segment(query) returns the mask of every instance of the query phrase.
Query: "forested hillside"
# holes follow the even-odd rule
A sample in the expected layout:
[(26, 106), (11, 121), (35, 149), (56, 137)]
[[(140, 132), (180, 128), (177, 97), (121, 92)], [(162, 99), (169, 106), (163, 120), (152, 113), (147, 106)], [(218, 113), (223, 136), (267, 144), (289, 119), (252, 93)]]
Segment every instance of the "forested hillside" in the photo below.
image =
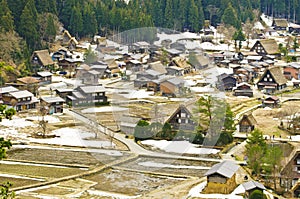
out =
[(53, 42), (60, 23), (74, 35), (79, 39), (85, 37), (90, 37), (96, 34), (104, 36), (130, 29), (141, 27), (147, 27), (152, 26), (169, 28), (181, 31), (186, 30), (198, 32), (203, 26), (205, 18), (210, 20), (213, 25), (223, 23), (227, 25), (231, 25), (238, 29), (241, 27), (241, 23), (248, 19), (253, 20), (261, 12), (278, 17), (285, 17), (292, 21), (300, 21), (300, 15), (300, 0), (292, 0), (294, 1), (283, 0), (204, 0), (131, 0), (127, 3), (120, 0), (115, 1), (109, 0), (0, 0), (0, 60), (18, 65), (24, 63), (31, 54), (33, 50), (47, 48), (50, 42)]

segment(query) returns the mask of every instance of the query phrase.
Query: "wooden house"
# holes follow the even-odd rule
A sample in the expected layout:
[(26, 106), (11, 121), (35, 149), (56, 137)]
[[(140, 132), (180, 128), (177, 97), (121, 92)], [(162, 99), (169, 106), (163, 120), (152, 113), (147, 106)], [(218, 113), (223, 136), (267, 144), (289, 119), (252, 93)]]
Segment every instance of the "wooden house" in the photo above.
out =
[(104, 87), (100, 85), (93, 85), (89, 86), (80, 86), (78, 87), (73, 91), (71, 96), (67, 96), (66, 100), (68, 104), (70, 103), (74, 106), (89, 105), (101, 103), (106, 103), (107, 101), (107, 96), (105, 95), (105, 91), (106, 92)]
[(63, 103), (66, 101), (60, 97), (51, 97), (45, 96), (40, 98), (40, 103), (44, 105), (43, 106), (47, 107), (48, 113), (48, 114), (59, 113), (63, 113)]
[(217, 193), (224, 194), (228, 194), (232, 192), (236, 187), (237, 183), (236, 182), (236, 173), (239, 168), (239, 166), (237, 165), (232, 161), (227, 160), (220, 163), (213, 165), (210, 170), (209, 170), (204, 174), (207, 178), (207, 185), (203, 191), (207, 194), (212, 193), (216, 194)]
[(184, 69), (176, 66), (170, 66), (166, 68), (167, 72), (168, 75), (175, 76), (183, 76), (184, 74)]
[(21, 90), (27, 90), (34, 94), (35, 96), (38, 92), (38, 90), (40, 81), (36, 78), (29, 76), (26, 77), (18, 78), (16, 81), (15, 87), (16, 86)]
[(54, 75), (50, 72), (46, 71), (40, 71), (42, 72), (37, 72), (36, 76), (40, 82), (40, 84), (51, 84), (52, 82), (52, 75)]
[(286, 166), (285, 164), (284, 166), (280, 172), (280, 186), (284, 188), (291, 191), (294, 196), (298, 197), (300, 193), (300, 180), (299, 182), (300, 176), (300, 151), (296, 149), (289, 155)]
[(138, 72), (143, 70), (143, 66), (141, 61), (133, 59), (131, 59), (127, 61), (126, 64), (126, 69), (129, 70), (133, 71), (134, 72)]
[(255, 129), (255, 124), (256, 126), (257, 122), (252, 114), (252, 113), (248, 114), (244, 114), (242, 118), (240, 120), (238, 124), (239, 126), (239, 132), (249, 133)]
[(276, 96), (271, 96), (266, 98), (262, 101), (263, 108), (264, 107), (276, 108), (280, 107), (280, 101), (278, 97)]
[(274, 30), (281, 31), (287, 31), (288, 29), (288, 21), (285, 19), (274, 19), (272, 23), (272, 25), (274, 28)]
[(172, 48), (168, 49), (166, 49), (167, 54), (168, 52), (169, 57), (174, 58), (174, 57), (178, 57), (182, 52), (182, 51)]
[(257, 40), (256, 42), (250, 50), (250, 51), (254, 51), (259, 55), (263, 56), (270, 55), (274, 55), (276, 57), (280, 57), (281, 55), (277, 42), (273, 39), (264, 39), (262, 40)]
[(286, 66), (283, 67), (283, 73), (286, 79), (291, 80), (293, 78), (297, 80), (299, 80), (300, 78), (300, 64), (296, 62), (292, 63), (290, 63)]
[(7, 94), (3, 95), (3, 103), (10, 106), (14, 107), (16, 110), (17, 111), (21, 111), (31, 109), (35, 109), (38, 102), (39, 102), (37, 98), (30, 92), (26, 90), (23, 90), (19, 91), (10, 92)]
[(193, 119), (192, 110), (189, 110), (187, 106), (181, 105), (179, 105), (179, 106), (173, 113), (165, 122), (165, 123), (169, 123), (172, 127), (172, 130), (179, 130), (190, 131), (194, 131), (196, 126), (196, 125)]
[(208, 67), (209, 63), (209, 58), (201, 54), (194, 54), (196, 55), (191, 55), (189, 58), (189, 62), (193, 68), (197, 69), (195, 70), (200, 70)]
[(55, 91), (57, 96), (59, 96), (60, 97), (66, 101), (67, 96), (71, 96), (72, 94), (73, 89), (56, 89)]
[(135, 80), (134, 81), (134, 87), (142, 88), (143, 87), (147, 87), (147, 83), (153, 80), (157, 80), (161, 78), (160, 77), (164, 75), (160, 73), (160, 72), (152, 70), (149, 69), (149, 70), (138, 72)]
[(76, 69), (76, 76), (77, 80), (80, 80), (82, 84), (93, 85), (99, 84), (98, 83), (98, 79), (103, 76), (103, 73), (100, 72), (96, 70), (91, 69), (91, 67), (85, 64), (81, 64), (79, 68), (78, 66)]
[(174, 57), (170, 63), (169, 62), (169, 66), (175, 66), (183, 69), (184, 70), (184, 74), (187, 74), (193, 72), (193, 67), (187, 62), (189, 61), (182, 57), (177, 56), (179, 57)]
[(243, 83), (237, 84), (237, 86), (233, 88), (234, 94), (236, 96), (242, 96), (253, 97), (253, 90), (251, 85), (245, 82), (241, 82)]
[(294, 33), (299, 34), (300, 32), (300, 25), (298, 24), (293, 23), (289, 23), (289, 27), (288, 30), (290, 33)]
[(159, 61), (155, 62), (153, 62), (149, 64), (148, 69), (156, 71), (160, 73), (161, 74), (167, 74), (167, 71), (165, 66)]
[(249, 197), (252, 193), (253, 191), (258, 190), (263, 192), (265, 189), (266, 191), (266, 189), (263, 184), (260, 183), (256, 181), (251, 180), (253, 181), (251, 181), (245, 182), (241, 184), (235, 189), (234, 194), (237, 195), (243, 195), (245, 199), (246, 198), (250, 198)]
[(147, 42), (143, 41), (140, 41), (138, 42), (133, 43), (132, 47), (131, 45), (131, 51), (135, 53), (147, 53), (149, 50), (150, 44)]
[(54, 62), (51, 57), (48, 51), (49, 50), (40, 50), (38, 51), (34, 51), (31, 57), (31, 63), (32, 65), (37, 71), (45, 69), (52, 69), (54, 66)]
[(179, 97), (180, 96), (183, 94), (185, 94), (184, 91), (184, 80), (178, 77), (173, 78), (169, 79), (168, 79), (164, 81), (160, 84), (160, 90), (162, 95), (167, 96)]
[(280, 67), (273, 67), (265, 70), (264, 74), (260, 77), (257, 83), (257, 86), (259, 90), (264, 90), (265, 93), (270, 94), (271, 94), (277, 91), (277, 90), (281, 90), (287, 87), (287, 80), (283, 74)]
[(218, 78), (217, 87), (218, 89), (223, 91), (223, 90), (227, 91), (231, 90), (230, 91), (235, 87), (237, 82), (236, 78), (229, 74), (224, 73), (220, 75), (216, 78)]
[(5, 103), (3, 101), (3, 96), (4, 96), (10, 93), (11, 92), (18, 91), (18, 89), (12, 86), (6, 86), (4, 87), (0, 87), (0, 104), (1, 104)]

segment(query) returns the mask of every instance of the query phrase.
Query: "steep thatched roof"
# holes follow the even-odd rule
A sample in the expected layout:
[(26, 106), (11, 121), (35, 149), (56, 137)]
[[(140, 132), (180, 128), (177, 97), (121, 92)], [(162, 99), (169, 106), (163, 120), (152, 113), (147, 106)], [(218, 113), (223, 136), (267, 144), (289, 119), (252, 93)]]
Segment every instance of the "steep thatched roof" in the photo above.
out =
[(257, 122), (252, 114), (252, 113), (248, 114), (243, 115), (242, 120), (241, 118), (240, 122), (243, 120), (247, 120), (253, 125), (257, 124)]
[(276, 54), (280, 53), (279, 52), (279, 48), (277, 42), (273, 39), (266, 39), (258, 41), (259, 42), (260, 42), (262, 46), (269, 55)]
[(149, 64), (149, 69), (155, 70), (156, 71), (162, 74), (166, 74), (167, 72), (167, 71), (164, 65), (159, 61), (155, 62)]
[(273, 67), (268, 69), (275, 80), (279, 85), (282, 85), (287, 83), (287, 80), (283, 74), (283, 72), (282, 72), (280, 67), (276, 66), (277, 67)]
[(187, 63), (187, 60), (181, 57), (174, 57), (172, 60), (175, 64), (177, 67), (184, 68), (190, 68), (191, 66), (191, 65)]
[(286, 27), (288, 27), (288, 23), (286, 19), (274, 19), (273, 24), (273, 26), (282, 27), (288, 28)]
[(19, 78), (16, 80), (24, 84), (32, 84), (39, 83), (39, 79), (38, 81), (36, 78), (29, 76), (25, 77)]
[(34, 53), (39, 59), (43, 65), (44, 66), (46, 66), (54, 64), (54, 63), (49, 54), (48, 50), (40, 50), (38, 51), (34, 51)]

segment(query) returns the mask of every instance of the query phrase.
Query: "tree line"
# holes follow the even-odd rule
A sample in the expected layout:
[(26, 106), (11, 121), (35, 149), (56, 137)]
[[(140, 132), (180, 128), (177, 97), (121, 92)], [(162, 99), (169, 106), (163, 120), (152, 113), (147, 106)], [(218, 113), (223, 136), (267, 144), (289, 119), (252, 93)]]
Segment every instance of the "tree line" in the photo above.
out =
[(222, 24), (233, 27), (237, 30), (241, 29), (243, 22), (256, 20), (260, 12), (277, 17), (283, 17), (296, 22), (300, 20), (300, 12), (296, 12), (300, 7), (300, 0), (287, 1), (269, 0), (258, 0), (254, 1), (246, 0), (209, 0), (205, 1), (199, 0), (154, 0), (150, 1), (134, 0), (130, 0), (127, 4), (125, 0), (13, 0), (0, 0), (0, 37), (3, 38), (0, 42), (0, 48), (3, 49), (0, 53), (0, 60), (18, 66), (24, 64), (21, 69), (25, 73), (24, 63), (28, 70), (29, 63), (28, 61), (32, 51), (47, 48), (53, 42), (58, 30), (61, 25), (70, 31), (70, 33), (80, 39), (85, 37), (89, 38), (96, 34), (103, 36), (113, 35), (131, 29), (145, 27), (161, 27), (181, 31), (188, 30), (194, 32), (198, 32), (206, 25), (204, 20), (209, 20), (212, 25), (217, 25)]

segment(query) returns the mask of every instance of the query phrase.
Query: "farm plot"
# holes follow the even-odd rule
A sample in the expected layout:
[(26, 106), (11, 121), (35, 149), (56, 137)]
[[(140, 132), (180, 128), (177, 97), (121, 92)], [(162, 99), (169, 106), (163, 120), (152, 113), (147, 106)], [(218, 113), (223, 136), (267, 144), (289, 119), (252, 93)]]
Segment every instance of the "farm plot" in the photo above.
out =
[(210, 169), (212, 165), (216, 164), (217, 162), (189, 160), (173, 159), (156, 158), (150, 157), (140, 157), (133, 161), (124, 163), (118, 166), (121, 168), (123, 168), (126, 170), (128, 168), (139, 171), (144, 171), (156, 173), (160, 173), (168, 175), (179, 175), (186, 176), (203, 177), (205, 172), (209, 169)]
[(91, 188), (96, 191), (100, 191), (112, 193), (123, 194), (127, 196), (138, 196), (153, 190), (173, 185), (177, 183), (182, 182), (185, 178), (177, 178), (162, 176), (148, 174), (136, 172), (128, 171), (122, 171), (114, 169), (108, 169), (106, 171), (89, 176), (85, 177), (86, 180), (97, 182), (97, 184)]
[(55, 149), (47, 148), (17, 148), (9, 151), (7, 153), (10, 160), (31, 162), (48, 163), (54, 164), (81, 165), (87, 167), (96, 165), (100, 166), (111, 162), (120, 159), (120, 157), (125, 158), (129, 156), (129, 153), (109, 150), (99, 150), (95, 149), (85, 150), (66, 148)]

